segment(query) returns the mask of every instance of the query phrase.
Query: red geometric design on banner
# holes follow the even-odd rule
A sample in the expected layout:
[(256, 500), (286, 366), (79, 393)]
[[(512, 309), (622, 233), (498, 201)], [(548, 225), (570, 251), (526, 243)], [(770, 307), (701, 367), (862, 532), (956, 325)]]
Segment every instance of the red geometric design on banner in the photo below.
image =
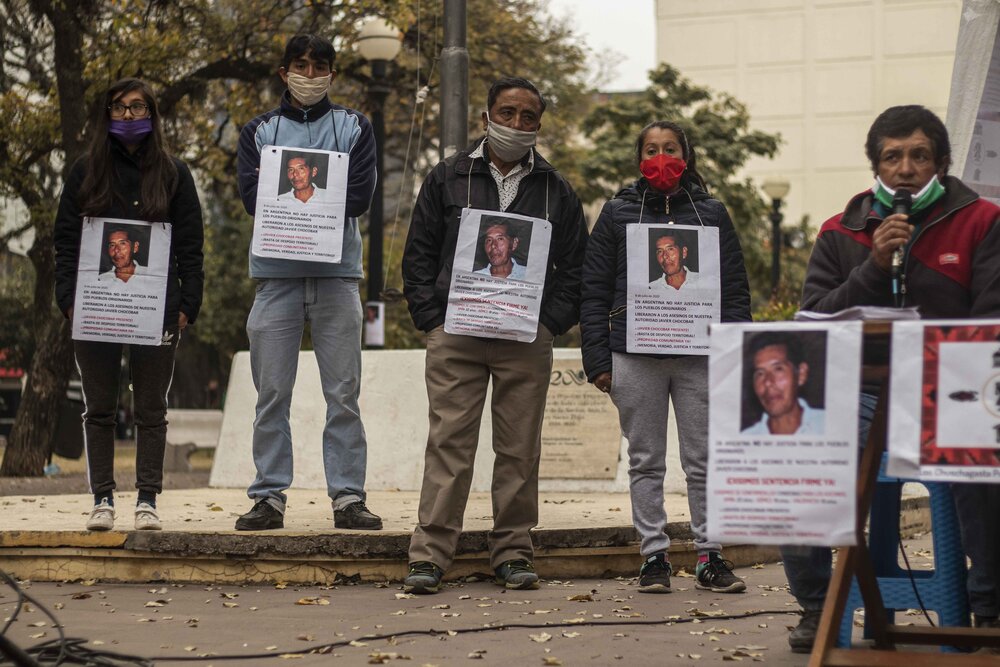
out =
[(970, 447), (966, 448), (955, 447), (939, 448), (936, 443), (938, 404), (938, 370), (941, 343), (964, 342), (1000, 342), (1000, 325), (983, 326), (971, 324), (958, 326), (928, 326), (924, 328), (923, 363), (921, 398), (921, 431), (920, 464), (926, 465), (988, 466), (993, 467), (1000, 466), (1000, 450)]

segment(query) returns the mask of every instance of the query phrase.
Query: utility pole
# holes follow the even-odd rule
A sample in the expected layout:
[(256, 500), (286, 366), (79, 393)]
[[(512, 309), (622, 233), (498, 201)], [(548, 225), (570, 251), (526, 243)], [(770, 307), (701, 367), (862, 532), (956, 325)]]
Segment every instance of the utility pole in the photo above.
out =
[(441, 101), (441, 128), (440, 157), (443, 159), (466, 147), (468, 143), (469, 76), (469, 58), (466, 46), (466, 0), (443, 0), (444, 18), (444, 44), (441, 54), (441, 78), (442, 82)]

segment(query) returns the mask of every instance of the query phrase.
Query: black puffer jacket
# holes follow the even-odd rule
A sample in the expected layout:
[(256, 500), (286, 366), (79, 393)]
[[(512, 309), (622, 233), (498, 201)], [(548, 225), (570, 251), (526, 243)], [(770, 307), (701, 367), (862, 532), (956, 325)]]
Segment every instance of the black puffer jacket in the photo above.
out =
[[(201, 207), (192, 175), (184, 163), (174, 158), (178, 173), (178, 181), (166, 219), (147, 222), (164, 222), (172, 225), (164, 325), (164, 329), (176, 328), (179, 312), (183, 311), (192, 325), (196, 321), (201, 306), (204, 282), (203, 261), (203, 227)], [(58, 307), (65, 315), (74, 304), (83, 218), (80, 208), (80, 187), (85, 177), (86, 159), (82, 158), (74, 164), (62, 191), (54, 231), (56, 270), (55, 294)], [(132, 155), (116, 140), (112, 139), (114, 180), (113, 190), (116, 195), (111, 206), (99, 217), (140, 220), (141, 176), (140, 166), (142, 146)]]
[[(439, 163), (425, 179), (415, 204), (402, 261), (404, 291), (414, 325), (422, 331), (428, 332), (444, 323), (462, 209), (468, 207), (498, 211), (500, 207), (498, 190), (485, 159), (469, 157), (470, 151), (462, 151)], [(535, 151), (533, 170), (520, 181), (516, 197), (505, 212), (543, 218), (548, 209), (552, 232), (539, 320), (554, 336), (563, 333), (579, 321), (580, 272), (587, 240), (587, 227), (580, 201), (567, 181)]]
[[(719, 228), (721, 276), (721, 321), (726, 322), (751, 321), (750, 295), (741, 246), (726, 208), (697, 185), (689, 184), (677, 194), (668, 197), (649, 187), (645, 179), (640, 179), (606, 203), (593, 229), (588, 245), (583, 269), (581, 303), (581, 324), (584, 368), (591, 383), (599, 375), (612, 370), (612, 352), (626, 352), (627, 257), (626, 250), (626, 224), (674, 224), (714, 226)], [(677, 355), (643, 355), (661, 357)]]

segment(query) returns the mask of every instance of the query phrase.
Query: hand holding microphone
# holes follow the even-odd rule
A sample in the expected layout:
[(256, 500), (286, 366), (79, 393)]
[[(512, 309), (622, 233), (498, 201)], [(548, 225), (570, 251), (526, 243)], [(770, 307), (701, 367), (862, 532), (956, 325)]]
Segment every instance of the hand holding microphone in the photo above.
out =
[[(903, 284), (903, 276), (904, 248), (909, 239), (907, 239), (893, 251), (891, 258), (891, 264), (892, 290), (895, 307), (901, 307), (903, 303), (903, 296), (905, 288)], [(892, 202), (892, 215), (909, 215), (912, 204), (912, 195), (908, 190), (900, 188), (896, 190)]]

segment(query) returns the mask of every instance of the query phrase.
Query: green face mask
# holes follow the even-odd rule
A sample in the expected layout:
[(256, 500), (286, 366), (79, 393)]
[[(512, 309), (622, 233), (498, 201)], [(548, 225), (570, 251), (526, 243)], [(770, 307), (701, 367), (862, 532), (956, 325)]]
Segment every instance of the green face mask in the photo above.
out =
[[(912, 195), (911, 215), (927, 208), (941, 198), (945, 192), (944, 187), (935, 174), (928, 183), (918, 192)], [(891, 209), (895, 191), (884, 184), (877, 175), (876, 182), (872, 189), (875, 198), (887, 208)]]

